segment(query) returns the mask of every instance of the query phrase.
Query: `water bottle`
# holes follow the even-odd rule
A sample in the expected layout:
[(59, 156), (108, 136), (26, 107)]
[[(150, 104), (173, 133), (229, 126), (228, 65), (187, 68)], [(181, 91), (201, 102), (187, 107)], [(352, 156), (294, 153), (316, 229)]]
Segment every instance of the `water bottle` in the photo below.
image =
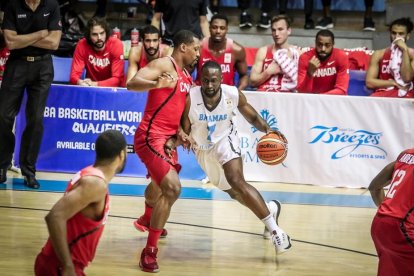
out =
[(114, 37), (120, 39), (121, 39), (121, 32), (119, 28), (117, 27), (115, 27), (112, 32), (112, 37)]
[(131, 47), (135, 47), (138, 46), (139, 40), (139, 31), (135, 28), (134, 27), (131, 31)]

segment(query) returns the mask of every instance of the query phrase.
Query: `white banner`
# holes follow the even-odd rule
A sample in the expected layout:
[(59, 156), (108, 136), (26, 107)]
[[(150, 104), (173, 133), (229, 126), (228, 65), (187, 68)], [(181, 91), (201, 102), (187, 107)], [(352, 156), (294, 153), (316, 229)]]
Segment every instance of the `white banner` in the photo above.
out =
[(257, 140), (264, 134), (254, 129), (240, 114), (237, 122), (242, 150), (244, 154), (244, 168), (246, 180), (252, 181), (282, 182), (341, 187), (367, 187), (374, 176), (387, 164), (396, 159), (397, 155), (404, 149), (414, 147), (414, 108), (413, 101), (406, 99), (363, 97), (320, 95), (287, 93), (245, 92), (246, 96), (250, 104), (266, 119), (269, 124), (284, 133), (289, 142), (289, 149), (287, 157), (283, 164), (275, 166), (266, 165), (257, 160), (256, 149)]

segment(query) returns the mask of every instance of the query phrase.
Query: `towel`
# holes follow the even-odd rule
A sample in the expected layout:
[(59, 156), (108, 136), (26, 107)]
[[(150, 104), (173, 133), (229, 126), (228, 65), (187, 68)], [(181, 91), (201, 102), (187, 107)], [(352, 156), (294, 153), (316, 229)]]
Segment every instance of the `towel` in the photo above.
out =
[(392, 76), (393, 74), (394, 81), (399, 85), (405, 87), (409, 86), (409, 89), (399, 89), (398, 92), (398, 96), (400, 97), (404, 97), (407, 93), (408, 91), (413, 89), (413, 83), (411, 82), (407, 83), (403, 81), (400, 71), (401, 71), (402, 56), (402, 52), (400, 48), (395, 44), (395, 42), (404, 38), (399, 37), (393, 41), (390, 48), (391, 52), (390, 61), (390, 72)]
[[(281, 91), (293, 91), (297, 88), (298, 65), (299, 58), (300, 54), (298, 50), (294, 47), (290, 47), (289, 49), (280, 49), (275, 52), (273, 56), (274, 61), (278, 64), (281, 69), (283, 76), (281, 83)], [(289, 54), (291, 55), (289, 58)]]

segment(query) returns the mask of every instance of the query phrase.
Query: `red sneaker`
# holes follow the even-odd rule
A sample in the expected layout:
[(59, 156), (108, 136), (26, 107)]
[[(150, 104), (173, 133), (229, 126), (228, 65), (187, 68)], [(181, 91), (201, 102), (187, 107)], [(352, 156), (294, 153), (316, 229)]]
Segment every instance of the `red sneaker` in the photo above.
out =
[(153, 272), (151, 273), (159, 272), (159, 267), (157, 263), (157, 256), (158, 248), (154, 247), (145, 247), (142, 252), (141, 255), (139, 265), (142, 271), (147, 272)]
[[(141, 232), (145, 232), (148, 231), (149, 224), (150, 223), (146, 221), (143, 216), (140, 217), (132, 223), (136, 229)], [(167, 230), (164, 228), (160, 236), (160, 238), (166, 238), (166, 237), (168, 234)]]

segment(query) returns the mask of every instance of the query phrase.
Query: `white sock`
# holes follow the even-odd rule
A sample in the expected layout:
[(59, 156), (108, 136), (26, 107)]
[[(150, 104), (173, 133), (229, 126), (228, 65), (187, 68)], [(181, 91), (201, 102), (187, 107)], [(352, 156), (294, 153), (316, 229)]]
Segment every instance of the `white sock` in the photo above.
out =
[(268, 216), (263, 219), (262, 220), (262, 221), (265, 225), (267, 229), (268, 229), (270, 233), (273, 233), (273, 231), (280, 232), (280, 228), (278, 227), (274, 218), (271, 213)]

